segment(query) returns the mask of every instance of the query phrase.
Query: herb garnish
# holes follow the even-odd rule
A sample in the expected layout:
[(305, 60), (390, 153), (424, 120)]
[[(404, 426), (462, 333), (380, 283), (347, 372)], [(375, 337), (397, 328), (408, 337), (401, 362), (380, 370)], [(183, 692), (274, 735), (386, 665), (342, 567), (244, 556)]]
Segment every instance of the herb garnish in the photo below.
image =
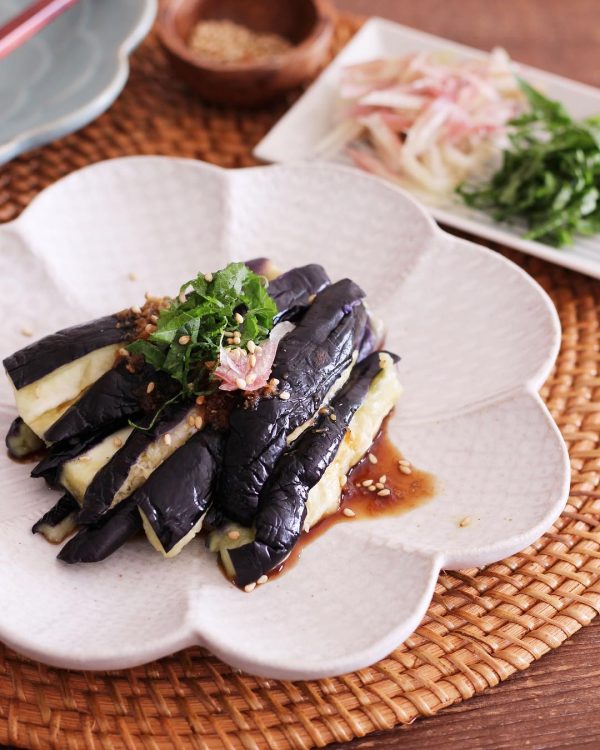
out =
[(254, 273), (242, 263), (230, 263), (227, 267), (212, 274), (200, 275), (182, 285), (178, 297), (172, 301), (167, 309), (161, 310), (156, 323), (156, 330), (145, 339), (136, 340), (127, 347), (132, 354), (140, 355), (157, 370), (166, 372), (181, 385), (180, 395), (191, 395), (206, 392), (210, 373), (206, 363), (216, 362), (226, 333), (239, 332), (240, 346), (244, 347), (250, 340), (258, 343), (267, 338), (273, 326), (273, 319), (277, 312), (276, 304), (267, 292), (265, 279)]
[(457, 190), (468, 205), (487, 211), (498, 221), (525, 220), (529, 230), (525, 236), (560, 248), (573, 242), (573, 233), (591, 235), (600, 231), (600, 115), (580, 122), (574, 121), (560, 103), (548, 99), (521, 79), (519, 83), (528, 100), (531, 110), (509, 122), (511, 148), (503, 152), (503, 165), (485, 185), (461, 185)]

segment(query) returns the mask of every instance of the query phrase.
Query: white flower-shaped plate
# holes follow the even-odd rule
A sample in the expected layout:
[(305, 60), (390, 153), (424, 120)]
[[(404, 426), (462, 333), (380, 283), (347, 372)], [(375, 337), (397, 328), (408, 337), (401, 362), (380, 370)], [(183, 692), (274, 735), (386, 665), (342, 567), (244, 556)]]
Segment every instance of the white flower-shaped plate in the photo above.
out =
[[(149, 31), (157, 11), (157, 0), (81, 0), (78, 4), (13, 53), (0, 61), (0, 164), (23, 152), (62, 136), (84, 126), (107, 109), (119, 94), (127, 79), (129, 69), (128, 56)], [(0, 22), (7, 20), (28, 5), (32, 0), (3, 0), (0, 4)]]
[[(282, 166), (228, 172), (197, 162), (158, 157), (137, 157), (100, 163), (72, 174), (42, 193), (17, 221), (0, 228), (0, 298), (4, 301), (2, 356), (28, 343), (18, 331), (28, 325), (38, 335), (139, 302), (145, 290), (171, 294), (183, 280), (236, 259), (266, 255), (284, 269), (312, 261), (323, 262), (333, 279), (348, 275), (364, 286), (372, 305), (388, 324), (387, 347), (401, 354), (400, 375), (406, 390), (391, 421), (391, 435), (408, 459), (437, 477), (436, 497), (401, 516), (339, 523), (306, 548), (299, 563), (282, 576), (246, 595), (228, 583), (201, 542), (190, 544), (177, 559), (163, 560), (143, 539), (130, 543), (102, 564), (70, 567), (55, 560), (56, 549), (30, 531), (31, 524), (56, 500), (56, 493), (28, 477), (28, 466), (0, 460), (0, 639), (26, 655), (57, 666), (90, 669), (126, 668), (195, 644), (203, 645), (230, 664), (258, 675), (292, 679), (315, 678), (352, 671), (384, 657), (409, 635), (426, 612), (440, 568), (484, 565), (522, 549), (548, 528), (561, 511), (568, 491), (569, 465), (565, 446), (537, 391), (549, 373), (559, 347), (559, 322), (549, 298), (523, 271), (496, 253), (444, 233), (409, 196), (389, 185), (350, 169), (328, 165)], [(15, 413), (7, 381), (0, 385), (0, 431), (5, 432)]]

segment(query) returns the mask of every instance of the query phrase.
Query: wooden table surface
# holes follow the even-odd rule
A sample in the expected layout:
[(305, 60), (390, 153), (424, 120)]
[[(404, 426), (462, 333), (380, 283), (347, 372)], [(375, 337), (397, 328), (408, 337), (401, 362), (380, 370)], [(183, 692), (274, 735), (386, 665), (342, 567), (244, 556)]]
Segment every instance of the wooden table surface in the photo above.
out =
[[(447, 710), (435, 717), (417, 722), (411, 726), (376, 734), (337, 747), (346, 750), (380, 750), (387, 748), (418, 750), (482, 750), (486, 748), (497, 750), (556, 750), (600, 748), (600, 619), (581, 631), (559, 649), (550, 653), (531, 667), (484, 694)], [(484, 49), (501, 45), (517, 60), (595, 85), (600, 87), (600, 0), (337, 0), (337, 7), (364, 15), (380, 15), (429, 32)]]
[[(496, 750), (556, 750), (600, 748), (600, 623), (599, 619), (526, 670), (484, 694), (446, 710), (435, 717), (418, 721), (409, 727), (379, 733), (336, 747), (345, 750), (381, 750), (386, 749), (419, 750), (482, 750), (487, 747)], [(428, 32), (483, 49), (502, 45), (514, 59), (600, 87), (600, 0), (336, 0), (338, 8), (366, 15), (379, 15)]]

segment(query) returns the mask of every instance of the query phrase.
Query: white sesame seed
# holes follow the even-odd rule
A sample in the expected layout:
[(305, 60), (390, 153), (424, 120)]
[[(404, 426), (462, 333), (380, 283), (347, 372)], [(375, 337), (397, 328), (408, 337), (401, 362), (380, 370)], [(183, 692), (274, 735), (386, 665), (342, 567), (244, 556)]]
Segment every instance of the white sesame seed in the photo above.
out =
[(237, 530), (232, 530), (227, 533), (228, 538), (235, 541), (236, 540), (240, 538), (240, 532)]
[(170, 434), (171, 433), (167, 433), (163, 436), (163, 440), (165, 444), (165, 445), (170, 446), (172, 442), (172, 438)]
[(459, 527), (463, 528), (466, 527), (471, 524), (472, 520), (473, 519), (469, 516), (465, 516), (467, 517), (462, 518), (459, 523)]
[(195, 403), (199, 405), (200, 405), (204, 404), (205, 400), (205, 396), (203, 395), (198, 395), (196, 398)]
[(248, 358), (251, 369), (252, 368), (256, 366), (256, 361), (257, 363), (256, 357), (254, 354), (250, 354)]
[(33, 331), (30, 327), (26, 326), (23, 326), (20, 331), (22, 335), (26, 337), (30, 337), (33, 335)]
[(247, 376), (246, 381), (248, 385), (249, 385), (255, 382), (257, 377), (256, 373), (251, 373)]
[(118, 448), (122, 446), (123, 444), (122, 438), (116, 437), (113, 440), (113, 445)]
[(141, 314), (141, 308), (137, 305), (135, 305), (131, 307), (131, 312), (137, 315)]
[(155, 324), (158, 322), (158, 316), (154, 314), (153, 314), (151, 315), (150, 316), (150, 321)]
[(234, 339), (230, 337), (231, 338), (227, 338), (226, 342), (228, 345), (232, 345), (234, 343)]
[(377, 489), (375, 485), (373, 484), (368, 487), (368, 490), (373, 492)]
[(224, 337), (228, 337), (230, 338), (234, 335), (233, 332), (227, 331), (223, 331), (222, 334)]
[(209, 283), (213, 281), (213, 275), (211, 272), (207, 272), (209, 273), (204, 274), (204, 279)]
[(382, 489), (377, 492), (378, 497), (379, 496), (389, 496), (391, 493), (390, 489)]
[(290, 393), (287, 391), (283, 391), (279, 394), (279, 398), (282, 400), (288, 400), (290, 397)]
[(378, 483), (375, 483), (375, 487), (379, 490), (383, 489), (384, 488), (384, 484), (380, 482), (376, 482)]
[(378, 459), (377, 458), (373, 453), (369, 453), (368, 455), (368, 459), (371, 464), (376, 464), (378, 463)]
[(235, 382), (236, 382), (236, 386), (241, 390), (245, 389), (247, 385), (246, 381), (244, 378), (238, 377)]
[(266, 574), (262, 574), (257, 581), (258, 586), (259, 585), (262, 585), (268, 582), (268, 577)]
[(195, 425), (195, 419), (194, 415), (189, 415), (187, 419), (188, 424), (190, 427), (194, 427)]
[(408, 475), (412, 473), (412, 469), (408, 466), (403, 465), (399, 467), (401, 473)]
[(149, 394), (155, 389), (155, 383), (153, 382), (149, 382), (146, 389), (146, 393)]
[(248, 593), (252, 592), (255, 588), (256, 586), (256, 582), (253, 582), (248, 584), (244, 587), (244, 591)]
[(132, 271), (133, 272), (129, 272), (128, 277), (128, 279), (132, 281), (136, 281), (137, 279), (138, 278), (136, 273)]
[(179, 295), (178, 296), (179, 302), (183, 304), (184, 303), (186, 302), (186, 295), (184, 291), (181, 291)]
[(186, 345), (190, 342), (191, 338), (189, 335), (183, 335), (179, 337), (178, 342), (181, 345)]
[(367, 479), (362, 482), (362, 486), (367, 487), (371, 486), (373, 483), (373, 479)]
[(400, 459), (399, 458), (398, 463), (401, 467), (402, 465), (406, 466), (410, 466), (412, 464), (406, 459)]
[(332, 422), (336, 422), (337, 418), (338, 417), (334, 414), (332, 414), (330, 415), (330, 419)]
[(316, 298), (316, 294), (311, 294), (310, 296), (309, 294), (308, 300), (309, 304), (313, 304), (312, 303)]
[(343, 515), (350, 518), (356, 516), (356, 514), (352, 509), (348, 508), (344, 508), (343, 511)]
[(271, 385), (275, 387), (279, 385), (280, 382), (279, 379), (275, 378), (271, 378), (269, 382), (270, 384)]
[(262, 347), (258, 345), (256, 345), (255, 351), (258, 353), (262, 352)]
[(156, 326), (152, 324), (148, 323), (145, 327), (144, 331), (148, 333), (152, 333), (156, 330)]
[(256, 349), (256, 344), (251, 340), (247, 342), (246, 347), (251, 354), (254, 354)]
[(194, 419), (194, 424), (195, 428), (199, 430), (202, 428), (203, 424), (203, 420), (201, 416), (196, 416)]
[(379, 477), (379, 482), (385, 484), (386, 480), (387, 480), (387, 476), (384, 474)]
[(129, 355), (129, 353), (127, 349), (122, 347), (118, 350), (118, 354), (122, 357), (128, 357)]
[(242, 324), (244, 321), (244, 317), (238, 312), (236, 312), (234, 317), (236, 321), (238, 324)]

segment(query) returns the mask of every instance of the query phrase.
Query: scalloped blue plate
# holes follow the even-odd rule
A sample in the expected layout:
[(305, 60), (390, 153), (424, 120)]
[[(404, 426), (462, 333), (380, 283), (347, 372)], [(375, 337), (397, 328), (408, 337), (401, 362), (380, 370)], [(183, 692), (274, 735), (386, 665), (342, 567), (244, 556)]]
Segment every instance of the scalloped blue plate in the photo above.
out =
[[(111, 105), (123, 88), (129, 72), (128, 56), (150, 30), (157, 11), (157, 0), (82, 0), (78, 4), (12, 54), (0, 61), (0, 163), (5, 163), (19, 154), (79, 129), (97, 117)], [(0, 5), (0, 23), (6, 20), (27, 5), (30, 0), (4, 0)]]

